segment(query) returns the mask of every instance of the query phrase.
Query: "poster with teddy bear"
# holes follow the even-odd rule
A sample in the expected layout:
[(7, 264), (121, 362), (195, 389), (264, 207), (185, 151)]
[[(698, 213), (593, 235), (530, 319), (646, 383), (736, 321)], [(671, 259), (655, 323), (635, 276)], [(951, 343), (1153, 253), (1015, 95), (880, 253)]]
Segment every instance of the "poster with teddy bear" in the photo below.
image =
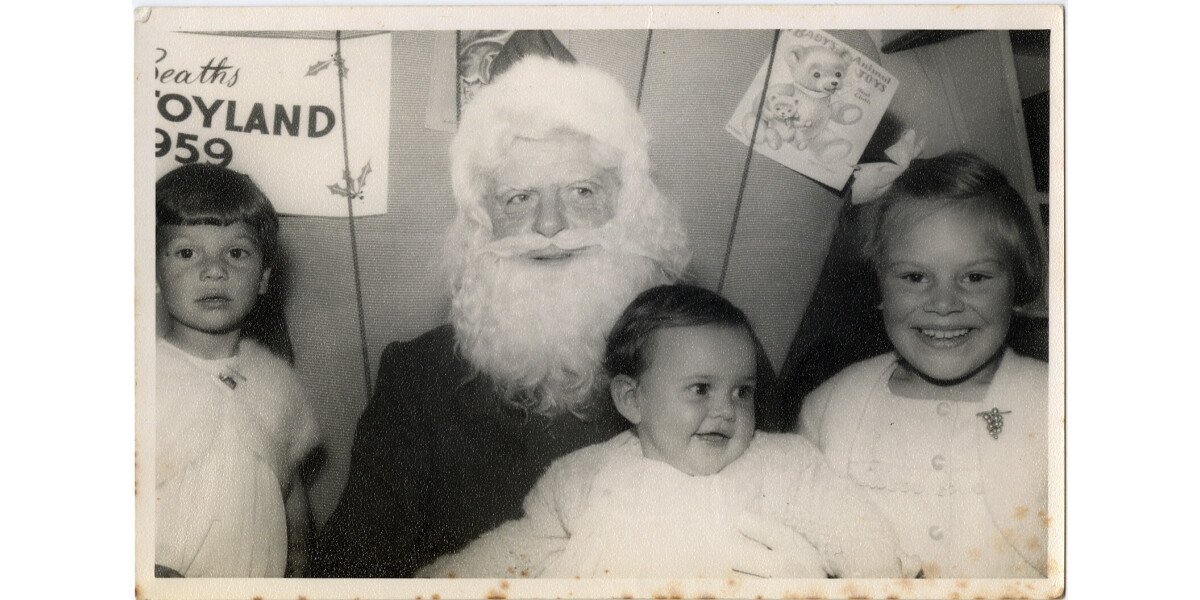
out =
[(780, 35), (773, 65), (770, 69), (771, 84), (765, 86), (766, 102), (761, 102), (770, 59), (765, 61), (726, 126), (727, 131), (748, 146), (754, 138), (755, 150), (819, 182), (837, 189), (844, 187), (894, 94), (899, 81), (866, 56), (821, 30), (784, 30)]

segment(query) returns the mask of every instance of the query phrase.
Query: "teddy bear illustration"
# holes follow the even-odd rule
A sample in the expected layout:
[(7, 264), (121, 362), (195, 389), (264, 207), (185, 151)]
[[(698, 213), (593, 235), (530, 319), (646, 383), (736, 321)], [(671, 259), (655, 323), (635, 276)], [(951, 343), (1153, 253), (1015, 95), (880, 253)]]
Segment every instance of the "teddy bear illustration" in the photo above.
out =
[[(766, 101), (763, 105), (761, 118), (759, 118), (759, 130), (758, 143), (764, 143), (774, 150), (778, 150), (785, 143), (793, 143), (797, 135), (797, 119), (799, 115), (801, 100), (795, 96), (795, 86), (788, 84), (780, 84), (768, 87)], [(743, 129), (747, 138), (752, 135), (756, 118), (755, 114), (749, 113), (743, 119)]]
[(800, 150), (809, 150), (824, 161), (838, 160), (848, 155), (852, 148), (851, 142), (836, 135), (827, 128), (830, 121), (848, 126), (861, 119), (863, 112), (861, 108), (851, 103), (835, 102), (835, 94), (846, 89), (846, 80), (852, 58), (848, 51), (836, 52), (824, 46), (794, 46), (785, 53), (785, 58), (795, 85), (797, 104), (796, 134), (792, 142)]

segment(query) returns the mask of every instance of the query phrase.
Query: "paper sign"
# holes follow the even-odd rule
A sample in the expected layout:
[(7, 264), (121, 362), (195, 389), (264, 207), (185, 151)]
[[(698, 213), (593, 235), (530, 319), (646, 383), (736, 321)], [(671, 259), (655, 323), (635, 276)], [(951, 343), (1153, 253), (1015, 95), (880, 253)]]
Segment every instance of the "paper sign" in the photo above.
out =
[(347, 217), (347, 197), (352, 198), (354, 216), (384, 214), (387, 207), (391, 35), (376, 35), (341, 40), (344, 77), (340, 90), (337, 44), (331, 31), (322, 33), (322, 40), (171, 32), (156, 42), (154, 78), (156, 175), (161, 176), (182, 164), (199, 161), (224, 165), (252, 177), (280, 214)]
[(839, 189), (844, 187), (895, 93), (898, 82), (892, 75), (861, 53), (826, 33), (818, 30), (786, 30), (781, 33), (761, 114), (759, 108), (769, 60), (765, 61), (725, 128), (747, 146), (753, 134), (757, 151), (821, 183)]

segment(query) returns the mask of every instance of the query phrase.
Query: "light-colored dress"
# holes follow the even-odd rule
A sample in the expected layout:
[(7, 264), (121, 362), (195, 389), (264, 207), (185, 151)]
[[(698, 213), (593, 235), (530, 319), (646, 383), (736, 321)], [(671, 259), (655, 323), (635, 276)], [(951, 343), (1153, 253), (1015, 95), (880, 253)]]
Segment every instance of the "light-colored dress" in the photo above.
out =
[[(852, 365), (814, 391), (802, 404), (800, 430), (823, 451), (834, 469), (856, 480), (891, 521), (906, 551), (919, 557), (926, 578), (1041, 578), (1046, 570), (1048, 386), (1047, 363), (1006, 352), (982, 402), (902, 398), (892, 393), (887, 385), (899, 359), (892, 353)], [(1006, 413), (997, 437), (993, 438), (979, 413), (997, 408)]]
[(639, 439), (626, 431), (607, 442), (584, 448), (554, 462), (524, 501), (525, 516), (489, 532), (458, 553), (445, 556), (417, 573), (423, 577), (679, 577), (724, 577), (732, 574), (763, 575), (754, 564), (747, 564), (749, 540), (738, 530), (739, 519), (748, 514), (761, 515), (800, 534), (809, 543), (784, 561), (787, 569), (765, 574), (775, 576), (825, 578), (827, 573), (845, 577), (896, 577), (916, 575), (915, 562), (906, 569), (891, 530), (852, 482), (834, 475), (813, 445), (797, 435), (758, 432), (746, 452), (716, 475), (690, 476), (663, 462), (644, 457)]
[(156, 515), (155, 562), (189, 577), (283, 577), (287, 558), (287, 526), (283, 495), (299, 461), (316, 446), (319, 436), (315, 418), (296, 376), (288, 364), (251, 340), (241, 340), (237, 356), (214, 361), (194, 357), (160, 338), (156, 358)]

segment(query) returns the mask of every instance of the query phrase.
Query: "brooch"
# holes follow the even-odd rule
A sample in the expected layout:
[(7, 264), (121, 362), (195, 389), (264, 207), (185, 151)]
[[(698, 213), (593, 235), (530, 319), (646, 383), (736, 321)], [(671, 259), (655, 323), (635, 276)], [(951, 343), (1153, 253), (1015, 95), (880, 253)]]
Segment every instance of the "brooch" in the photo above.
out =
[(216, 378), (232, 390), (236, 390), (239, 382), (247, 380), (244, 376), (232, 368), (227, 368), (223, 371), (216, 374)]
[(989, 411), (977, 412), (977, 416), (982, 417), (986, 424), (988, 433), (995, 439), (998, 439), (1003, 427), (1003, 415), (1012, 413), (1009, 411), (1001, 411), (997, 408), (994, 408)]

